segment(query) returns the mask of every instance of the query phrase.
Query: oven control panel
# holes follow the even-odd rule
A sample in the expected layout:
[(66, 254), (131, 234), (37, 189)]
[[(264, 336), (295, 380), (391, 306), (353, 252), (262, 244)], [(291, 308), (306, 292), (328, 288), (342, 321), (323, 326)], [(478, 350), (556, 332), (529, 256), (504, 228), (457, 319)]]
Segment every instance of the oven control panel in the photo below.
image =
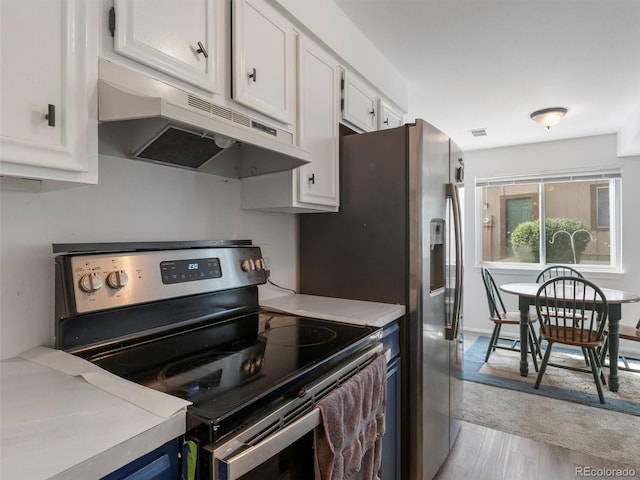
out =
[(219, 258), (190, 258), (192, 259), (180, 260), (164, 261), (160, 264), (162, 283), (169, 284), (204, 280), (222, 277), (222, 273)]
[(63, 255), (56, 258), (56, 268), (57, 295), (63, 295), (71, 314), (80, 314), (184, 296), (206, 293), (265, 283), (267, 278), (264, 261), (259, 247), (253, 246), (191, 249), (72, 255)]

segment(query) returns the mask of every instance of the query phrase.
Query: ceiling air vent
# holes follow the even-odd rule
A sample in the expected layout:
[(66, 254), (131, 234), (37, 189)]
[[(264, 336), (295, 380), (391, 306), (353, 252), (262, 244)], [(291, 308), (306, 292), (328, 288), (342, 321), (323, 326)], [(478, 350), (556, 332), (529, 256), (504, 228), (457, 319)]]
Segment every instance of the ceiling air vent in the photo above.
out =
[(486, 136), (487, 134), (486, 130), (485, 128), (482, 128), (478, 129), (473, 129), (468, 131), (475, 137)]

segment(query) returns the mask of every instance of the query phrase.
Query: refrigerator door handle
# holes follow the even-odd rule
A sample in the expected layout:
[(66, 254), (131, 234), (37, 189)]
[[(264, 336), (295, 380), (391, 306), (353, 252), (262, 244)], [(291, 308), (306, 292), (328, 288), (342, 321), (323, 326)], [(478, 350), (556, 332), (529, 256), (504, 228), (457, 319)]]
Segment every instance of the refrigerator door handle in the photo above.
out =
[(460, 206), (457, 185), (450, 183), (446, 185), (446, 195), (452, 201), (452, 206), (454, 229), (455, 255), (456, 262), (455, 271), (455, 285), (454, 300), (452, 316), (452, 323), (445, 326), (445, 335), (448, 340), (454, 340), (457, 338), (461, 311), (463, 267), (462, 262), (462, 242), (461, 219)]

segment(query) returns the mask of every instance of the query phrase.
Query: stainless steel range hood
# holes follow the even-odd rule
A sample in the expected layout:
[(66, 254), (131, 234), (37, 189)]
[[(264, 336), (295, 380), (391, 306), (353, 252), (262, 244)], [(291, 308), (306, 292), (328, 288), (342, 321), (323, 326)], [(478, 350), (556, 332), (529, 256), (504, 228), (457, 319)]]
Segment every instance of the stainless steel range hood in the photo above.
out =
[(294, 145), (291, 133), (260, 121), (226, 107), (215, 104), (175, 87), (106, 60), (100, 58), (98, 90), (99, 116), (99, 153), (166, 164), (232, 178), (239, 178), (289, 170), (309, 162), (309, 153)]

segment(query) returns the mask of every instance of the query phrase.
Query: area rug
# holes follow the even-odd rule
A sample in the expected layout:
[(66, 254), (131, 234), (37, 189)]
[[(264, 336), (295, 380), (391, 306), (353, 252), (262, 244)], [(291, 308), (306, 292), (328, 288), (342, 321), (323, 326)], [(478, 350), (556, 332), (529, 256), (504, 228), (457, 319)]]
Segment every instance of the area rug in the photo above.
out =
[[(575, 403), (587, 406), (640, 416), (640, 373), (619, 370), (620, 384), (619, 392), (611, 392), (604, 386), (605, 404), (600, 404), (591, 373), (574, 371), (556, 367), (548, 366), (539, 389), (533, 387), (537, 376), (531, 358), (529, 358), (529, 377), (521, 377), (519, 371), (520, 352), (498, 349), (493, 352), (488, 362), (484, 362), (489, 339), (481, 335), (465, 352), (464, 363), (464, 380)], [(586, 368), (582, 352), (578, 349), (573, 350), (555, 345), (551, 355), (551, 362), (582, 368)]]
[(588, 406), (523, 392), (467, 381), (463, 382), (464, 393), (461, 420), (533, 440), (568, 449), (566, 455), (571, 456), (570, 450), (605, 459), (608, 464), (614, 463), (619, 468), (626, 466), (634, 467), (640, 475), (640, 457), (637, 452), (640, 441), (640, 422), (636, 416), (603, 409), (595, 409)]

